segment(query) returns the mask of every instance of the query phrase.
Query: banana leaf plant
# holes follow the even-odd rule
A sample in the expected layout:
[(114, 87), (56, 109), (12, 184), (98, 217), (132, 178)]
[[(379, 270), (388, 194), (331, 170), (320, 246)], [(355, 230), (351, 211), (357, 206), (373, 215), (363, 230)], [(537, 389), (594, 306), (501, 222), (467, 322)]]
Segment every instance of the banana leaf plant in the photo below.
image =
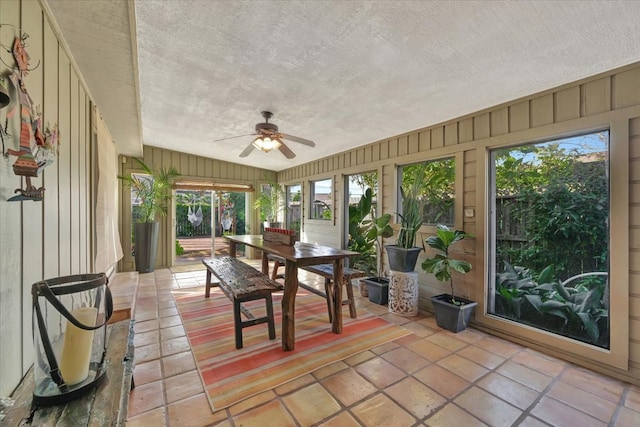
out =
[(376, 273), (377, 277), (382, 277), (382, 258), (378, 255), (382, 253), (383, 239), (393, 236), (393, 230), (390, 225), (391, 215), (386, 213), (379, 217), (373, 217), (374, 213), (372, 207), (373, 194), (371, 189), (367, 188), (357, 204), (349, 206), (349, 241), (348, 248), (361, 254), (354, 258), (354, 266), (370, 274)]

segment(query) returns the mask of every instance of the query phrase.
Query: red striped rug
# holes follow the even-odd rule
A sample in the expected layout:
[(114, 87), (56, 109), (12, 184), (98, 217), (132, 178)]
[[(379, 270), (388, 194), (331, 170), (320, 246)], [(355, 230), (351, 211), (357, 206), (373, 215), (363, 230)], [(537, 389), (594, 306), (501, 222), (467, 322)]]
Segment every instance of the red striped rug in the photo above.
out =
[[(186, 294), (173, 293), (206, 391), (213, 410), (218, 410), (304, 375), (324, 366), (385, 343), (407, 335), (410, 331), (379, 318), (363, 310), (359, 310), (357, 319), (350, 319), (346, 306), (343, 316), (343, 333), (338, 335), (331, 332), (331, 326), (328, 319), (325, 299), (300, 289), (296, 298), (295, 351), (284, 352), (281, 348), (281, 293), (274, 294), (274, 308), (277, 337), (274, 341), (269, 341), (266, 323), (243, 329), (243, 349), (235, 350), (232, 304), (218, 289), (212, 288), (211, 299), (204, 298), (204, 288)], [(263, 316), (264, 311), (264, 301), (255, 301), (246, 304), (256, 316)]]

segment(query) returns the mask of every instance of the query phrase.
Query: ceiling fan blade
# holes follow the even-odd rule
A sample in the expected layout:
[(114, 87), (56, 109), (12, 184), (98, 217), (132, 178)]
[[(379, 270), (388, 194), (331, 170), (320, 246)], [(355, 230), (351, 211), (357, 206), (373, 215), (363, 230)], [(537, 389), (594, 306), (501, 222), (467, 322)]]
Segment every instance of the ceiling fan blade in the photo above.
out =
[(280, 133), (281, 136), (285, 139), (305, 145), (312, 147), (315, 147), (315, 143), (313, 141), (294, 136), (288, 135), (289, 134)]
[(243, 137), (250, 136), (258, 135), (255, 133), (251, 133), (249, 134), (241, 135), (217, 139), (212, 142), (217, 142), (227, 140)]
[(286, 158), (291, 159), (296, 157), (295, 153), (287, 146), (283, 143), (281, 143), (281, 144), (278, 148), (283, 154)]
[(245, 149), (239, 156), (240, 157), (246, 157), (253, 151), (255, 147), (254, 147), (253, 143), (250, 143)]

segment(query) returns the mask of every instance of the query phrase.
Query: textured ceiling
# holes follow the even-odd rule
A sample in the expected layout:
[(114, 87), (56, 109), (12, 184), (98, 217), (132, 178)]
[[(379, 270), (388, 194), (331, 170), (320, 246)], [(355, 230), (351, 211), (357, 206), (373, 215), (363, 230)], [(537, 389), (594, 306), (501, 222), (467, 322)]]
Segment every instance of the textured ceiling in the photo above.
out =
[[(398, 134), (421, 128), (640, 60), (640, 2), (536, 1), (501, 2), (407, 1), (207, 1), (139, 0), (135, 2), (136, 33), (127, 50), (129, 19), (133, 9), (126, 0), (92, 1), (49, 0), (52, 10), (121, 152), (131, 155), (140, 154), (137, 127), (141, 125), (144, 144), (276, 170), (280, 170)], [(292, 142), (287, 144), (298, 156), (290, 161), (277, 151), (266, 154), (256, 151), (244, 159), (237, 157), (251, 141), (251, 136), (218, 142), (213, 140), (252, 133), (263, 109), (275, 112), (273, 120), (282, 132), (316, 141), (315, 149)], [(139, 92), (135, 91), (136, 69), (139, 74)], [(138, 113), (130, 111), (139, 103), (140, 109)]]

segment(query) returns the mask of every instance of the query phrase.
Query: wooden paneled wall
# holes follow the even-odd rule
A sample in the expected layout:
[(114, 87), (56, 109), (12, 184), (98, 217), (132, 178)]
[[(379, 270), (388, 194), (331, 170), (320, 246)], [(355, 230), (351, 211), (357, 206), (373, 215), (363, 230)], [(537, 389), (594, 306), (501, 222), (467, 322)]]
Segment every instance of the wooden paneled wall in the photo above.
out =
[[(33, 69), (25, 79), (27, 90), (36, 106), (41, 108), (44, 126), (58, 123), (61, 142), (59, 156), (53, 164), (45, 168), (32, 182), (36, 187), (45, 186), (44, 201), (7, 202), (17, 188), (24, 188), (25, 181), (14, 174), (12, 167), (15, 157), (6, 162), (0, 162), (0, 288), (0, 397), (9, 395), (33, 362), (33, 345), (31, 331), (31, 285), (42, 279), (91, 271), (93, 258), (89, 241), (92, 224), (90, 212), (90, 100), (76, 70), (37, 1), (1, 0), (0, 5), (0, 42), (4, 46), (11, 46), (20, 29), (29, 35), (27, 47)], [(12, 136), (5, 141), (6, 148), (18, 149), (20, 116), (19, 111), (9, 119), (9, 132)], [(13, 64), (13, 57), (3, 49), (0, 53), (5, 64)], [(7, 114), (15, 104), (0, 110), (0, 121), (3, 125)], [(6, 78), (3, 83), (10, 91), (13, 100), (17, 96)], [(0, 62), (0, 74), (6, 75), (10, 69)]]
[[(172, 166), (176, 168), (183, 178), (219, 183), (250, 184), (255, 189), (259, 189), (260, 184), (277, 178), (275, 172), (243, 165), (164, 149), (145, 145), (143, 162), (154, 170), (163, 167), (167, 168)], [(134, 260), (131, 254), (131, 207), (130, 188), (121, 187), (121, 211), (120, 232), (124, 256), (120, 264), (120, 270), (131, 271), (135, 269)], [(155, 268), (170, 266), (175, 248), (172, 212), (164, 218), (157, 217), (161, 222)], [(133, 158), (122, 157), (120, 175), (126, 175), (136, 172), (143, 173)], [(255, 214), (247, 224), (252, 230), (258, 230), (258, 222)], [(253, 193), (248, 204), (252, 212)]]
[[(457, 189), (456, 226), (475, 235), (475, 239), (462, 242), (461, 256), (474, 264), (474, 270), (456, 282), (456, 293), (482, 302), (476, 318), (477, 325), (504, 337), (521, 341), (570, 360), (627, 380), (640, 384), (640, 171), (640, 66), (635, 64), (488, 109), (450, 121), (389, 138), (279, 172), (278, 181), (284, 184), (301, 183), (307, 192), (310, 180), (331, 178), (335, 180), (334, 189), (342, 192), (344, 176), (374, 170), (379, 172), (379, 196), (383, 212), (394, 213), (397, 205), (397, 165), (454, 156), (456, 160)], [(520, 331), (505, 327), (484, 313), (487, 276), (486, 262), (488, 196), (489, 150), (496, 147), (557, 138), (605, 128), (611, 129), (611, 265), (612, 305), (612, 350), (599, 364), (597, 351), (587, 355), (579, 346), (547, 344), (539, 337), (524, 335), (519, 338)], [(448, 291), (446, 286), (420, 271), (420, 308), (430, 310), (429, 296)], [(342, 223), (303, 225), (308, 240), (324, 242), (327, 236), (342, 232)], [(423, 226), (419, 238), (423, 239), (434, 232), (433, 228)], [(342, 197), (336, 197), (336, 213), (344, 210)]]

